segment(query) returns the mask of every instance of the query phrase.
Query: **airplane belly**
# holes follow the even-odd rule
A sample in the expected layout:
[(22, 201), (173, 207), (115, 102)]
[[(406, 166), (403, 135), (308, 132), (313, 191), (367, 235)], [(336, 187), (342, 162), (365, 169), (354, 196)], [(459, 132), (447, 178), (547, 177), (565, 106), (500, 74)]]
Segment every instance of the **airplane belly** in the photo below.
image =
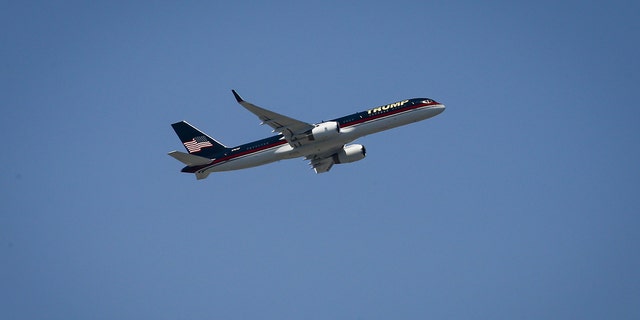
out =
[(285, 150), (288, 145), (286, 146), (282, 146), (268, 149), (258, 152), (249, 154), (235, 158), (211, 167), (207, 171), (215, 172), (224, 171), (229, 171), (249, 168), (266, 164), (286, 159), (295, 157)]

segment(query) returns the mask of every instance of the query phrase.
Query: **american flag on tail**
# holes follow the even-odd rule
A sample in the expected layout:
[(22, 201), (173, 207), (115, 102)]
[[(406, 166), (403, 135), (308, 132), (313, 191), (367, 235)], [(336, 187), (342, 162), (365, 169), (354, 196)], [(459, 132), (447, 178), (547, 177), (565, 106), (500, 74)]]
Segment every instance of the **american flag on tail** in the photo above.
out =
[(207, 139), (205, 136), (196, 136), (198, 137), (194, 137), (191, 141), (188, 141), (183, 143), (189, 152), (190, 153), (199, 152), (203, 148), (210, 147), (214, 146)]

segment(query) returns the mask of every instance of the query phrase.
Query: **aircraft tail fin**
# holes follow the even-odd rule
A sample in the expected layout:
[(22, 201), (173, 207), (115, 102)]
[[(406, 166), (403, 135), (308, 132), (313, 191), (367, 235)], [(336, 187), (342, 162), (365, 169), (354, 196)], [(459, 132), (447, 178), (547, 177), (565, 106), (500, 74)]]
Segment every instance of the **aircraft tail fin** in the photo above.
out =
[(201, 158), (211, 159), (228, 150), (228, 148), (205, 133), (191, 125), (185, 121), (175, 123), (171, 125), (188, 152), (188, 154), (180, 153), (179, 154), (171, 153), (169, 154), (183, 163), (192, 162), (201, 162), (205, 160), (194, 160), (195, 158), (191, 157), (187, 157), (184, 155), (192, 155)]

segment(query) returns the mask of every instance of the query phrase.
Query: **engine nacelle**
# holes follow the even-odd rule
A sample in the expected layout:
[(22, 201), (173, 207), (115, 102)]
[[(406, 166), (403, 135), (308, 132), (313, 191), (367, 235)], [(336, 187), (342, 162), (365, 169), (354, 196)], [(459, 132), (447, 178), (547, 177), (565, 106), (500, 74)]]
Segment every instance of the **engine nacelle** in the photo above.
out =
[(325, 122), (318, 124), (312, 129), (308, 135), (308, 140), (313, 141), (320, 141), (329, 139), (338, 136), (340, 132), (340, 127), (338, 122), (332, 121), (328, 121), (330, 122)]
[(349, 163), (361, 160), (365, 158), (366, 154), (366, 149), (363, 145), (357, 144), (348, 145), (343, 147), (344, 148), (333, 156), (334, 163), (339, 164), (345, 163)]

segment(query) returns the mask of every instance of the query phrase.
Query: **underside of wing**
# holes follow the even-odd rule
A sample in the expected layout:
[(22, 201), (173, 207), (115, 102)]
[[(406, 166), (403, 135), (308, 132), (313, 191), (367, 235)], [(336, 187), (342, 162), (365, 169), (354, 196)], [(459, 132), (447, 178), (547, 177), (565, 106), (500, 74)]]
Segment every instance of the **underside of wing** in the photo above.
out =
[(329, 171), (335, 163), (331, 157), (327, 158), (312, 160), (310, 164), (316, 173), (321, 174), (319, 173), (324, 173)]
[(314, 128), (315, 127), (311, 124), (288, 117), (266, 109), (257, 106), (242, 99), (234, 89), (232, 91), (238, 103), (258, 117), (263, 123), (272, 127), (274, 132), (278, 132), (284, 135), (288, 142), (293, 145), (293, 141), (296, 136), (304, 133)]
[(321, 173), (328, 172), (336, 162), (335, 161), (334, 155), (341, 150), (344, 146), (338, 146), (327, 151), (320, 154), (315, 154), (307, 156), (306, 159), (310, 160), (309, 165), (313, 168), (316, 173)]

